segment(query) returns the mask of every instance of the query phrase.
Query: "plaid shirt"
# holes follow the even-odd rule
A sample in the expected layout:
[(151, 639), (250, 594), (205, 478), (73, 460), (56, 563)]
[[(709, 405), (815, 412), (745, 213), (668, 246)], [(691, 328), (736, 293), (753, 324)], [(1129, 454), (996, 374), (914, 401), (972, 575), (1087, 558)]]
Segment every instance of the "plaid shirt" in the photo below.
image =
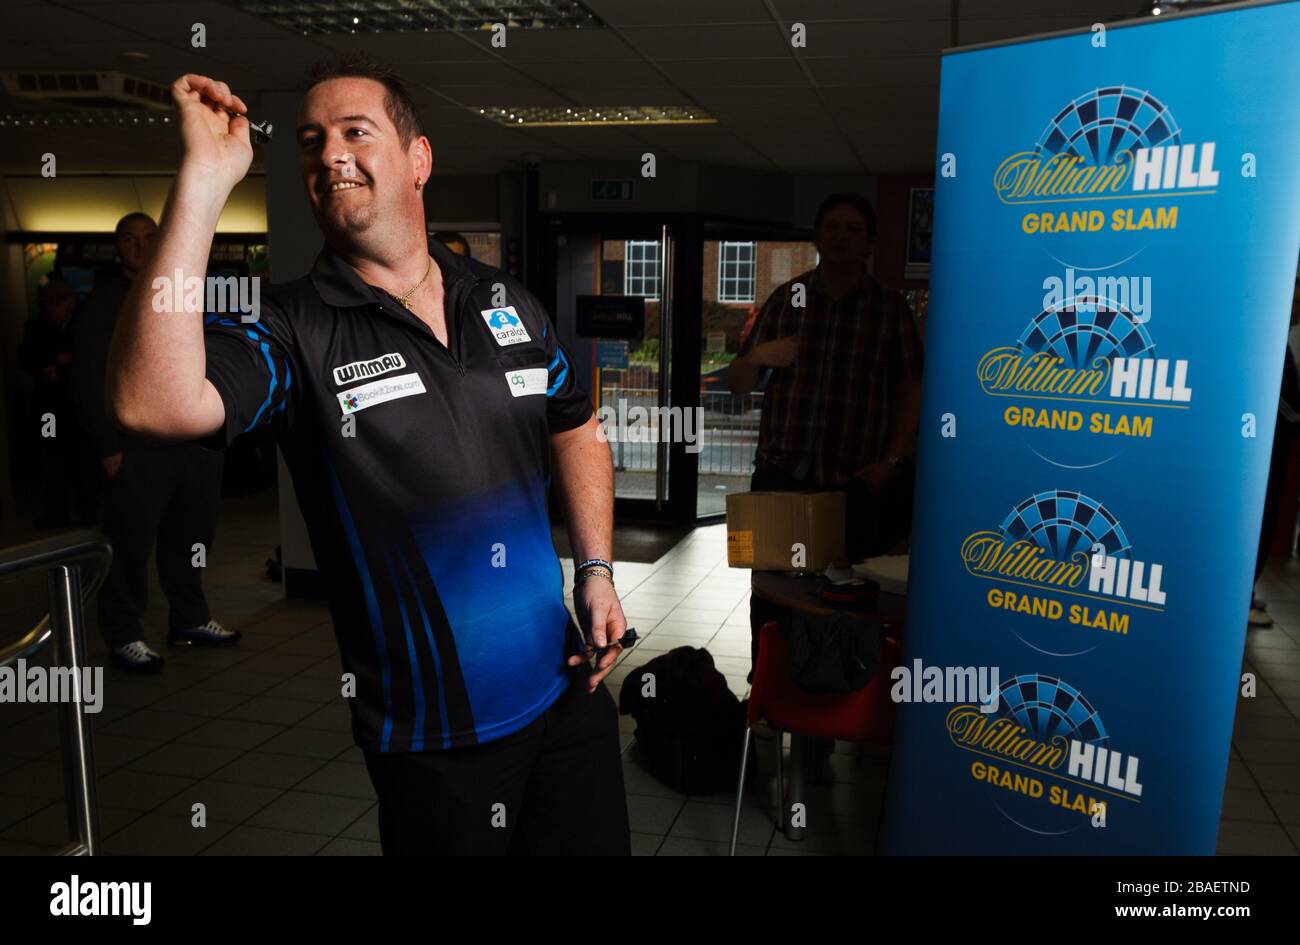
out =
[[(803, 481), (820, 486), (843, 485), (860, 467), (885, 459), (893, 428), (897, 383), (920, 380), (922, 365), (921, 342), (910, 310), (898, 292), (886, 292), (864, 271), (861, 286), (836, 301), (827, 296), (820, 270), (812, 270), (777, 288), (762, 307), (749, 334), (741, 342), (739, 354), (747, 354), (755, 345), (792, 335), (799, 336), (799, 355), (790, 367), (773, 369), (763, 402), (756, 466), (771, 465)], [(803, 309), (792, 306), (792, 288), (798, 282), (806, 287)]]

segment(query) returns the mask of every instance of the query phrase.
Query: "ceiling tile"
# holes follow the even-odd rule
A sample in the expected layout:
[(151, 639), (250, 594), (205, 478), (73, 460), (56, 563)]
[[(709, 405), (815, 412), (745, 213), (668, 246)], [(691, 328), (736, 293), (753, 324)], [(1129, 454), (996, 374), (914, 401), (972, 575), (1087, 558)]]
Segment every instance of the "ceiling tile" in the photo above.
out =
[(438, 90), (451, 99), (467, 106), (477, 107), (496, 105), (541, 106), (563, 106), (568, 104), (561, 95), (535, 85), (501, 86), (463, 86), (441, 85)]
[(960, 15), (963, 20), (989, 17), (1008, 18), (1024, 18), (1047, 14), (1071, 18), (1081, 22), (1087, 19), (1089, 23), (1117, 15), (1133, 17), (1142, 4), (1128, 0), (1053, 0), (1048, 4), (1035, 0), (961, 0)]
[(518, 63), (515, 67), (518, 71), (550, 86), (576, 87), (615, 86), (622, 88), (663, 88), (669, 85), (663, 75), (651, 65), (640, 60), (629, 59), (621, 61), (603, 61), (581, 60), (566, 62), (536, 62)]
[(787, 106), (814, 104), (819, 101), (817, 90), (801, 81), (800, 85), (784, 86), (764, 86), (759, 93), (753, 87), (737, 86), (718, 87), (712, 86), (695, 86), (690, 90), (700, 104), (711, 111), (720, 111), (732, 105), (752, 105), (760, 101), (765, 108), (783, 108)]
[(771, 19), (763, 0), (658, 0), (584, 0), (585, 5), (603, 21), (615, 26), (696, 24), (705, 22), (768, 23)]
[(818, 87), (849, 86), (884, 86), (895, 87), (938, 80), (939, 56), (902, 55), (898, 56), (853, 57), (810, 60), (806, 63)]
[(480, 46), (465, 39), (463, 34), (451, 32), (399, 32), (356, 35), (314, 35), (309, 38), (321, 47), (341, 53), (353, 52), (364, 49), (390, 63), (397, 64), (415, 61), (491, 61), (492, 57)]
[(651, 59), (665, 60), (703, 58), (724, 59), (763, 57), (778, 57), (790, 54), (789, 42), (777, 25), (770, 23), (755, 25), (706, 25), (679, 27), (651, 27), (624, 30), (627, 40), (639, 51)]
[[(246, 13), (235, 7), (210, 0), (187, 0), (183, 3), (108, 2), (83, 7), (85, 14), (103, 18), (113, 23), (128, 24), (131, 31), (163, 42), (190, 45), (193, 24), (202, 23), (206, 31), (206, 41), (209, 47), (248, 36), (291, 36), (292, 32), (266, 19)], [(82, 7), (82, 3), (72, 3), (76, 7)]]
[(522, 87), (534, 88), (537, 84), (529, 77), (491, 62), (407, 62), (401, 66), (401, 76), (409, 85), (421, 84), (445, 90), (460, 86), (472, 86), (502, 88)]
[(704, 60), (665, 62), (659, 63), (671, 79), (688, 90), (694, 86), (732, 87), (802, 86), (808, 83), (797, 64), (790, 57), (765, 59), (716, 61)]
[(782, 107), (776, 111), (770, 103), (753, 103), (743, 106), (725, 106), (712, 112), (721, 126), (731, 130), (739, 128), (761, 128), (767, 135), (779, 129), (781, 133), (796, 133), (811, 126), (827, 126), (830, 120), (828, 110), (819, 103)]
[(77, 55), (61, 50), (59, 56), (55, 55), (42, 45), (35, 43), (13, 43), (0, 40), (0, 61), (6, 71), (11, 70), (39, 69), (43, 70), (58, 69), (73, 70), (99, 68), (98, 53), (92, 58), (86, 58), (84, 51)]
[(858, 56), (884, 53), (934, 55), (950, 44), (951, 34), (947, 19), (939, 21), (900, 22), (892, 21), (813, 24), (809, 26), (806, 47), (794, 53), (802, 58), (833, 56)]
[(504, 60), (519, 61), (570, 60), (585, 58), (596, 59), (613, 59), (629, 57), (627, 46), (614, 31), (605, 29), (583, 30), (507, 30), (506, 35), (506, 47), (498, 48), (491, 45), (492, 34), (488, 31), (460, 33), (462, 37), (474, 45)]
[(871, 0), (867, 2), (860, 0), (772, 0), (783, 21), (789, 22), (801, 21), (808, 23), (824, 20), (863, 20), (898, 19), (914, 21), (928, 19), (947, 19), (950, 14), (951, 0)]
[(638, 87), (625, 88), (598, 86), (566, 87), (557, 90), (574, 102), (583, 105), (692, 105), (696, 103), (682, 93), (668, 86), (657, 89), (650, 89)]
[(92, 11), (86, 12), (48, 4), (34, 7), (21, 7), (6, 19), (7, 31), (22, 32), (25, 36), (54, 38), (58, 43), (99, 41), (128, 43), (141, 35), (138, 31), (115, 24), (110, 18)]

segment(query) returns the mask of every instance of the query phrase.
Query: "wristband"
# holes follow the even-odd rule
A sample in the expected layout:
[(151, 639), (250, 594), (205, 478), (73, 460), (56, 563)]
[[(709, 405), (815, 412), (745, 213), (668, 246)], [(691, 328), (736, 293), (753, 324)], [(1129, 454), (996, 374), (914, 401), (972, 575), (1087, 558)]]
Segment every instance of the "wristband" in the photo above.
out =
[(575, 576), (574, 584), (575, 588), (582, 584), (588, 579), (592, 577), (599, 577), (610, 581), (613, 586), (613, 576), (610, 570), (601, 566), (596, 565), (592, 565)]
[(575, 567), (575, 572), (581, 572), (586, 569), (592, 567), (600, 567), (610, 572), (611, 578), (614, 568), (612, 563), (603, 559), (593, 558), (584, 561)]

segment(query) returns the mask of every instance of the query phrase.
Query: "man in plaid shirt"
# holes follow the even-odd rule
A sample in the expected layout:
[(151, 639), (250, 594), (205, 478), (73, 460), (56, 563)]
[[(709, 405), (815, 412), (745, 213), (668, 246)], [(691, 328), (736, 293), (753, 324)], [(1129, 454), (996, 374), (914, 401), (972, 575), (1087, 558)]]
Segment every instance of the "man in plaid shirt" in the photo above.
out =
[[(911, 458), (914, 452), (920, 405), (921, 343), (911, 311), (897, 292), (886, 292), (865, 270), (875, 231), (875, 216), (868, 201), (858, 194), (833, 194), (821, 202), (813, 228), (820, 259), (817, 268), (777, 288), (767, 300), (729, 369), (729, 386), (734, 395), (752, 392), (767, 369), (773, 371), (763, 401), (759, 440), (751, 486), (754, 491), (841, 490), (847, 494), (847, 550), (851, 560), (882, 553), (905, 536), (911, 505)], [(769, 616), (755, 598), (750, 619), (756, 631)]]

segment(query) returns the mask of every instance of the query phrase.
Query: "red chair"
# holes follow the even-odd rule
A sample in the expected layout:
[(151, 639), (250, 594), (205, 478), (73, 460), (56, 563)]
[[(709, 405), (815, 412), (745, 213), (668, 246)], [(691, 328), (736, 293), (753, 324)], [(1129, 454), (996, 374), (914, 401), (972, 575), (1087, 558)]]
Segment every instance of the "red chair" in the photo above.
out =
[(818, 738), (884, 744), (891, 744), (897, 708), (890, 696), (891, 671), (901, 660), (901, 648), (896, 635), (901, 628), (895, 627), (882, 643), (879, 656), (880, 667), (866, 687), (850, 693), (810, 694), (799, 688), (790, 676), (789, 643), (774, 621), (761, 627), (757, 661), (750, 691), (730, 852), (734, 856), (739, 829), (747, 761), (753, 726), (762, 720), (777, 731), (777, 825), (782, 828), (784, 799), (782, 738), (784, 732)]

